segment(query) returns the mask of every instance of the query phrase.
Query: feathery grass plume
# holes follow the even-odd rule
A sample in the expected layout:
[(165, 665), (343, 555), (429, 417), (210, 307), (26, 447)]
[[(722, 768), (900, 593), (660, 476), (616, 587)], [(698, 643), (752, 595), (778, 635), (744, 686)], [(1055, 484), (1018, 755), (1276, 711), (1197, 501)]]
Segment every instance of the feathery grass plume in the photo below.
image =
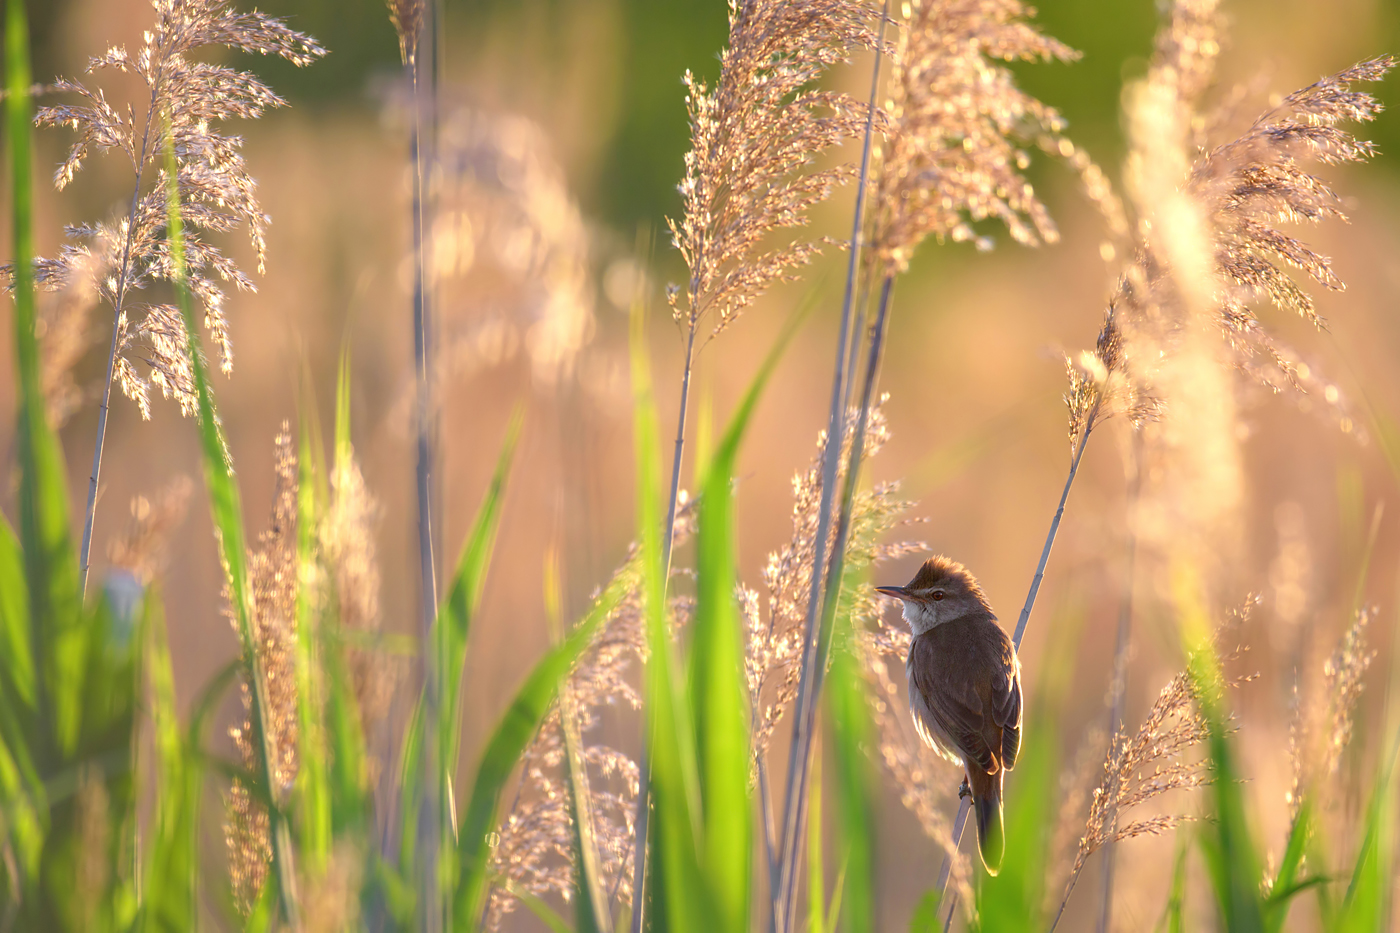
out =
[(264, 266), (266, 217), (240, 151), (243, 139), (218, 132), (216, 124), (231, 118), (254, 119), (286, 102), (250, 72), (192, 60), (192, 56), (211, 46), (280, 57), (303, 67), (326, 53), (314, 40), (266, 14), (237, 12), (227, 0), (153, 0), (157, 21), (134, 54), (117, 45), (89, 61), (87, 74), (109, 69), (139, 78), (148, 94), (143, 119), (129, 105), (125, 118), (100, 89), (75, 80), (59, 79), (52, 90), (79, 96), (83, 103), (41, 107), (36, 124), (73, 128), (79, 136), (54, 174), (57, 188), (67, 187), (92, 151), (120, 150), (136, 178), (126, 216), (66, 228), (68, 239), (56, 258), (36, 260), (36, 279), (44, 288), (61, 288), (93, 263), (106, 270), (96, 290), (112, 311), (112, 335), (98, 424), (79, 561), (86, 582), (112, 381), (150, 417), (151, 385), (178, 402), (184, 415), (194, 414), (196, 407), (181, 313), (173, 306), (131, 303), (129, 291), (146, 289), (154, 280), (172, 281), (176, 270), (167, 237), (166, 180), (160, 157), (163, 124), (174, 136), (175, 172), (184, 220), (184, 272), (189, 289), (204, 308), (204, 324), (219, 349), (221, 372), (232, 372), (232, 344), (219, 279), (241, 290), (254, 290), (253, 281), (206, 237), (246, 226), (261, 274)]
[(1344, 752), (1352, 737), (1355, 710), (1363, 688), (1363, 676), (1378, 653), (1370, 649), (1368, 638), (1369, 623), (1376, 611), (1369, 606), (1357, 610), (1334, 650), (1321, 666), (1322, 681), (1319, 687), (1305, 694), (1296, 682), (1294, 686), (1289, 736), (1289, 751), (1293, 782), (1285, 797), (1290, 809), (1290, 822), (1296, 820), (1305, 797), (1310, 796), (1336, 776)]
[[(1363, 161), (1376, 153), (1375, 147), (1340, 127), (1346, 121), (1372, 121), (1382, 106), (1372, 95), (1351, 89), (1352, 83), (1380, 80), (1395, 64), (1389, 55), (1363, 62), (1294, 92), (1263, 113), (1237, 138), (1209, 149), (1203, 133), (1219, 121), (1202, 119), (1194, 110), (1210, 80), (1220, 41), (1214, 0), (1181, 0), (1158, 35), (1150, 74), (1130, 95), (1130, 117), (1138, 139), (1128, 167), (1140, 219), (1136, 251), (1110, 302), (1105, 328), (1123, 333), (1127, 351), (1101, 363), (1109, 375), (1121, 371), (1139, 395), (1152, 396), (1153, 360), (1178, 344), (1188, 300), (1213, 319), (1229, 362), (1275, 392), (1288, 386), (1323, 399), (1344, 434), (1358, 429), (1338, 391), (1265, 330), (1250, 304), (1262, 299), (1324, 328), (1312, 298), (1290, 273), (1293, 269), (1321, 287), (1335, 291), (1344, 288), (1329, 259), (1279, 227), (1346, 217), (1339, 197), (1324, 180), (1304, 168), (1309, 160), (1331, 165)], [(1185, 164), (1186, 152), (1199, 153), (1192, 165)]]
[(143, 495), (135, 497), (130, 504), (131, 517), (123, 534), (108, 544), (108, 557), (112, 567), (124, 570), (144, 586), (149, 585), (164, 569), (170, 537), (185, 518), (193, 484), (189, 477), (181, 475), (171, 480), (151, 499)]
[[(640, 780), (638, 765), (624, 753), (604, 745), (586, 743), (587, 734), (598, 726), (604, 706), (642, 710), (642, 697), (628, 675), (644, 669), (648, 653), (644, 614), (639, 546), (634, 542), (606, 590), (622, 580), (624, 592), (571, 673), (566, 684), (579, 735), (585, 738), (580, 752), (586, 768), (601, 880), (612, 901), (610, 913), (632, 904), (636, 806)], [(516, 906), (522, 891), (540, 897), (556, 895), (568, 901), (574, 892), (574, 841), (565, 763), (566, 750), (559, 707), (556, 703), (523, 756), (523, 776), (514, 802), (501, 824), (492, 854), (492, 873), (506, 882), (493, 887), (487, 913), (487, 929), (497, 930)], [(682, 493), (673, 533), (677, 543), (684, 543), (696, 530), (695, 502)], [(693, 599), (684, 596), (670, 601), (672, 631), (680, 631), (693, 608)]]
[(885, 276), (903, 272), (918, 245), (929, 235), (990, 248), (991, 239), (978, 235), (972, 224), (988, 219), (1003, 221), (1013, 238), (1022, 243), (1054, 242), (1059, 237), (1053, 221), (1022, 173), (1030, 161), (1021, 144), (1040, 142), (1047, 150), (1071, 157), (1077, 150), (1062, 134), (1065, 124), (1057, 112), (1019, 89), (1009, 68), (998, 61), (1074, 60), (1078, 53), (1024, 22), (1034, 12), (1016, 0), (912, 0), (905, 4), (905, 25), (893, 58), (888, 109), (890, 128), (878, 183), (873, 248)]
[(831, 65), (846, 61), (856, 49), (876, 45), (872, 11), (860, 0), (730, 0), (729, 46), (721, 55), (720, 79), (712, 89), (687, 71), (685, 76), (692, 145), (685, 158), (685, 176), (679, 188), (683, 202), (682, 220), (667, 219), (675, 244), (691, 273), (685, 289), (672, 288), (668, 295), (676, 320), (693, 332), (703, 317), (715, 317), (714, 334), (724, 329), (773, 282), (791, 277), (796, 267), (810, 261), (820, 247), (813, 241), (799, 240), (762, 252), (762, 244), (775, 230), (805, 225), (807, 212), (853, 175), (849, 165), (812, 172), (812, 164), (823, 151), (864, 131), (866, 105), (844, 94), (811, 89)]
[(62, 285), (38, 294), (36, 336), (39, 342), (41, 374), (47, 419), (55, 431), (60, 431), (74, 413), (90, 399), (93, 390), (79, 386), (72, 370), (95, 342), (87, 317), (98, 301), (97, 283), (102, 274), (96, 256), (79, 260)]
[[(291, 787), (298, 768), (298, 722), (295, 666), (298, 571), (296, 534), (298, 477), (295, 444), (286, 421), (274, 441), (275, 486), (269, 528), (259, 535), (257, 546), (248, 551), (248, 574), (258, 666), (265, 674), (268, 703), (265, 725), (273, 752), (268, 770), (275, 785), (266, 790), (279, 802)], [(267, 810), (251, 789), (235, 779), (228, 795), (225, 835), (234, 894), (241, 909), (247, 912), (256, 901), (266, 877), (272, 854)], [(229, 731), (245, 765), (253, 771), (261, 750), (255, 747), (248, 715), (242, 725)], [(251, 707), (250, 693), (246, 683), (241, 686), (245, 712)]]
[(390, 18), (398, 37), (402, 63), (412, 66), (416, 61), (419, 38), (423, 24), (426, 3), (422, 0), (386, 0)]
[[(512, 358), (522, 349), (529, 358), (536, 385), (547, 389), (572, 375), (577, 356), (593, 337), (595, 325), (589, 230), (560, 165), (550, 154), (545, 132), (533, 122), (518, 116), (493, 114), (465, 105), (446, 114), (438, 144), (439, 198), (433, 241), (432, 273), (441, 287), (443, 345), (433, 378), (439, 381)], [(465, 314), (450, 315), (459, 306)]]
[[(382, 510), (368, 488), (354, 455), (338, 460), (331, 469), (329, 502), (314, 531), (322, 563), (329, 576), (329, 593), (334, 602), (334, 616), (341, 631), (373, 636), (381, 632), (380, 571), (374, 532)], [(353, 642), (343, 646), (362, 723), (385, 723), (397, 683), (404, 674), (405, 663), (396, 657)]]
[[(266, 256), (265, 230), (269, 219), (257, 201), (256, 186), (241, 155), (242, 138), (219, 133), (214, 124), (232, 118), (252, 119), (287, 103), (251, 73), (192, 60), (192, 56), (210, 45), (281, 57), (297, 65), (308, 65), (326, 52), (313, 39), (260, 12), (239, 13), (225, 0), (154, 0), (156, 23), (134, 55), (118, 45), (89, 61), (89, 75), (108, 68), (140, 78), (149, 95), (146, 117), (139, 122), (131, 109), (125, 117), (108, 102), (102, 89), (64, 79), (54, 85), (56, 91), (81, 96), (84, 104), (41, 107), (35, 121), (40, 125), (69, 127), (80, 134), (53, 179), (60, 190), (69, 185), (91, 151), (121, 150), (138, 180), (128, 217), (65, 228), (70, 239), (57, 257), (37, 262), (38, 280), (48, 288), (62, 287), (81, 265), (96, 257), (109, 271), (97, 288), (117, 319), (116, 375), (125, 394), (142, 404), (143, 416), (149, 417), (148, 395), (152, 382), (168, 397), (178, 398), (186, 415), (193, 411), (188, 382), (168, 378), (169, 370), (188, 371), (173, 324), (179, 313), (166, 306), (127, 305), (128, 290), (147, 288), (153, 280), (169, 280), (174, 271), (164, 237), (166, 207), (163, 182), (143, 193), (139, 186), (158, 158), (158, 122), (169, 117), (175, 138), (180, 194), (186, 224), (185, 242), (190, 287), (204, 307), (206, 325), (220, 352), (220, 369), (227, 375), (232, 370), (232, 348), (219, 278), (241, 290), (255, 290), (252, 280), (201, 234), (230, 232), (245, 225), (261, 272)], [(133, 364), (144, 363), (152, 370), (149, 383)], [(141, 313), (141, 321), (131, 322), (128, 311)]]
[[(773, 730), (797, 694), (804, 623), (807, 614), (811, 577), (817, 556), (818, 509), (821, 496), (822, 451), (825, 446), (825, 430), (817, 438), (817, 451), (807, 469), (793, 476), (793, 533), (790, 541), (769, 556), (763, 572), (768, 608), (766, 624), (760, 615), (758, 594), (744, 589), (741, 604), (748, 631), (745, 670), (751, 701), (751, 749), (756, 764), (765, 758)], [(923, 542), (878, 543), (880, 538), (900, 521), (912, 504), (899, 498), (899, 484), (888, 482), (858, 495), (854, 510), (852, 532), (846, 546), (848, 568), (857, 572), (875, 564), (925, 550)], [(865, 457), (873, 457), (883, 448), (890, 435), (882, 409), (874, 409), (865, 437)], [(863, 592), (843, 592), (843, 599), (858, 601), (850, 607), (858, 625), (879, 617), (879, 607)], [(847, 418), (843, 452), (854, 442), (855, 417)], [(825, 562), (834, 543), (828, 539), (820, 559)]]
[[(1189, 670), (1177, 674), (1163, 689), (1135, 734), (1131, 737), (1121, 730), (1111, 738), (1099, 784), (1093, 791), (1087, 819), (1055, 919), (1057, 925), (1088, 858), (1106, 844), (1145, 835), (1159, 835), (1195, 818), (1188, 814), (1166, 813), (1124, 821), (1123, 814), (1171, 791), (1189, 789), (1211, 783), (1212, 762), (1206, 756), (1196, 754), (1208, 740), (1211, 728), (1201, 704), (1198, 682)], [(1215, 633), (1214, 645), (1234, 634), (1246, 620), (1256, 600), (1251, 596)], [(1246, 649), (1240, 645), (1218, 656), (1222, 664), (1237, 660)], [(1253, 679), (1254, 675), (1226, 677), (1221, 686), (1233, 688)]]

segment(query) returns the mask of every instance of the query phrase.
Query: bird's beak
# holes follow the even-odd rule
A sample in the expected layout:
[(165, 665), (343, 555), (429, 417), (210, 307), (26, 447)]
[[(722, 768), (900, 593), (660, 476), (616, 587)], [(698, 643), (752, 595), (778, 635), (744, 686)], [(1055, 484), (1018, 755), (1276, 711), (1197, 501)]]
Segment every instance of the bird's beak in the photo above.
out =
[(878, 586), (874, 589), (883, 595), (900, 600), (905, 600), (909, 598), (907, 587), (903, 586)]

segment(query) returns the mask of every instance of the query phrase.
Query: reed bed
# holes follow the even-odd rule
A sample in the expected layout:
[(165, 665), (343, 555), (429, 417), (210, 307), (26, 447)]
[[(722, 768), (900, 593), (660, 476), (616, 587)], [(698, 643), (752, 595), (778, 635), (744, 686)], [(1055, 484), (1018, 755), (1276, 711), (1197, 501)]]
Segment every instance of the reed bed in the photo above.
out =
[[(681, 62), (674, 105), (687, 130), (663, 245), (610, 231), (574, 189), (586, 160), (545, 106), (514, 114), (489, 69), (529, 71), (533, 32), (504, 61), (458, 66), (457, 45), (479, 49), (445, 4), (399, 0), (379, 8), (378, 143), (358, 116), (318, 114), (305, 126), (354, 143), (318, 151), (295, 120), (263, 119), (298, 98), (258, 75), (266, 58), (317, 70), (347, 24), (244, 10), (238, 0), (152, 0), (135, 45), (90, 51), (82, 80), (33, 73), (27, 4), (5, 0), (5, 111), (12, 402), (0, 551), (0, 931), (686, 930), (1383, 930), (1394, 924), (1396, 704), (1395, 543), (1382, 506), (1400, 476), (1400, 433), (1384, 351), (1386, 213), (1374, 129), (1394, 60), (1379, 51), (1287, 94), (1225, 80), (1256, 69), (1215, 0), (1173, 0), (1121, 89), (1122, 168), (1078, 139), (1050, 78), (1086, 64), (1017, 0), (729, 0), (716, 66)], [(994, 875), (965, 846), (961, 769), (919, 739), (900, 672), (912, 635), (875, 594), (935, 551), (961, 547), (1001, 609), (1030, 585), (1010, 634), (1026, 688), (1025, 742), (1006, 784), (1005, 861)], [(308, 262), (308, 243), (339, 237), (335, 261)], [(64, 455), (94, 450), (86, 487)], [(136, 404), (130, 417), (110, 409), (113, 385)], [(101, 509), (130, 494), (125, 528)]]

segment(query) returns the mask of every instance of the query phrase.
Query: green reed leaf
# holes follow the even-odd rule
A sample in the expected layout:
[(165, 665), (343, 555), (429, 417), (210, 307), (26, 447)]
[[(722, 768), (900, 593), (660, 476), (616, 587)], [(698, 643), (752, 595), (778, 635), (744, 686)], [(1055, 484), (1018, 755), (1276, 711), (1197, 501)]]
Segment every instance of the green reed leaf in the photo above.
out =
[[(271, 763), (276, 755), (267, 729), (269, 705), (265, 677), (256, 643), (249, 599), (245, 541), (240, 494), (217, 413), (202, 350), (199, 327), (187, 278), (178, 180), (179, 176), (172, 131), (168, 125), (165, 129), (165, 171), (167, 183), (167, 230), (177, 302), (182, 313), (198, 403), (198, 422), (204, 475), (229, 590), (229, 598), (241, 644), (245, 672), (252, 696), (249, 713), (260, 783), (271, 792), (275, 785)], [(276, 899), (283, 919), (297, 918), (295, 877), (291, 839), (285, 816), (274, 799), (268, 807), (273, 870), (269, 879), (277, 886)]]
[(500, 792), (553, 702), (560, 684), (624, 593), (625, 580), (617, 580), (605, 590), (582, 621), (535, 665), (498, 723), (478, 765), (471, 797), (463, 812), (457, 846), (460, 869), (454, 897), (454, 929), (473, 930), (484, 908), (490, 857), (491, 835), (495, 829)]

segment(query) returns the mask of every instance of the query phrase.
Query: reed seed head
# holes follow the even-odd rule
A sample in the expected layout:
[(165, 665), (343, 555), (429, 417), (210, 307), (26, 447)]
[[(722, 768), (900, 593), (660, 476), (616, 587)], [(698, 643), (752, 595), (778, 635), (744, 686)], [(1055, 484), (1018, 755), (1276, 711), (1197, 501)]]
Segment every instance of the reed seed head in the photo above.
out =
[[(236, 11), (228, 0), (153, 0), (156, 21), (134, 53), (118, 45), (89, 61), (88, 76), (110, 69), (139, 79), (144, 86), (145, 118), (129, 107), (124, 116), (91, 81), (59, 80), (52, 90), (76, 96), (80, 102), (39, 108), (36, 124), (73, 129), (79, 135), (55, 173), (55, 186), (66, 188), (92, 152), (120, 151), (138, 180), (129, 211), (107, 221), (66, 226), (68, 241), (55, 258), (36, 260), (36, 279), (43, 288), (59, 289), (81, 273), (81, 264), (95, 262), (108, 272), (99, 279), (98, 293), (119, 317), (117, 380), (124, 394), (139, 404), (144, 418), (150, 417), (149, 390), (153, 383), (188, 416), (194, 409), (189, 383), (189, 358), (178, 313), (168, 306), (128, 302), (130, 289), (143, 290), (157, 280), (172, 281), (176, 272), (166, 236), (167, 188), (161, 154), (167, 130), (173, 138), (182, 214), (188, 285), (204, 309), (204, 324), (218, 350), (220, 370), (227, 376), (232, 370), (232, 347), (221, 281), (241, 290), (255, 290), (252, 280), (207, 237), (246, 227), (260, 274), (265, 266), (267, 216), (262, 210), (241, 152), (243, 138), (224, 134), (216, 127), (229, 118), (253, 119), (287, 103), (253, 74), (194, 60), (194, 55), (211, 46), (280, 57), (303, 67), (326, 53), (324, 48), (273, 16)], [(150, 369), (149, 381), (140, 374), (137, 364)]]
[[(278, 802), (289, 792), (298, 770), (298, 725), (296, 663), (298, 570), (297, 553), (298, 480), (296, 451), (287, 422), (274, 440), (275, 489), (269, 526), (247, 554), (250, 612), (257, 658), (244, 676), (263, 676), (268, 699), (266, 718), (262, 723), (274, 755), (267, 768), (275, 785), (268, 790)], [(231, 874), (236, 900), (245, 912), (251, 909), (266, 877), (272, 855), (267, 808), (236, 778), (228, 794), (225, 832)], [(241, 686), (245, 713), (244, 724), (229, 730), (245, 766), (257, 773), (262, 752), (251, 729), (251, 693), (246, 682)]]
[[(1047, 211), (1022, 173), (1030, 161), (1023, 144), (1038, 142), (1049, 151), (1071, 157), (1078, 151), (1062, 134), (1066, 124), (1057, 112), (1019, 89), (1006, 62), (1075, 59), (1079, 53), (1034, 29), (1026, 20), (1033, 12), (1017, 0), (911, 0), (905, 3), (904, 27), (894, 54), (888, 106), (889, 132), (877, 194), (878, 211), (872, 245), (887, 275), (904, 271), (915, 249), (927, 237), (973, 242), (981, 249), (991, 248), (991, 239), (978, 234), (972, 225), (991, 218), (1004, 224), (1014, 239), (1027, 245), (1055, 241), (1059, 235)], [(1089, 165), (1080, 153), (1081, 173)]]
[(846, 60), (857, 49), (876, 45), (875, 15), (861, 0), (730, 0), (729, 47), (721, 53), (720, 77), (713, 89), (687, 71), (685, 80), (692, 141), (680, 187), (683, 209), (681, 220), (668, 219), (674, 242), (690, 271), (687, 286), (668, 292), (675, 319), (692, 331), (703, 317), (714, 318), (714, 334), (728, 326), (773, 282), (794, 279), (796, 268), (811, 261), (820, 248), (816, 242), (801, 239), (768, 249), (763, 245), (776, 231), (806, 225), (808, 212), (853, 175), (850, 166), (813, 170), (813, 163), (829, 148), (863, 133), (869, 108), (848, 96), (812, 87), (830, 66)]

